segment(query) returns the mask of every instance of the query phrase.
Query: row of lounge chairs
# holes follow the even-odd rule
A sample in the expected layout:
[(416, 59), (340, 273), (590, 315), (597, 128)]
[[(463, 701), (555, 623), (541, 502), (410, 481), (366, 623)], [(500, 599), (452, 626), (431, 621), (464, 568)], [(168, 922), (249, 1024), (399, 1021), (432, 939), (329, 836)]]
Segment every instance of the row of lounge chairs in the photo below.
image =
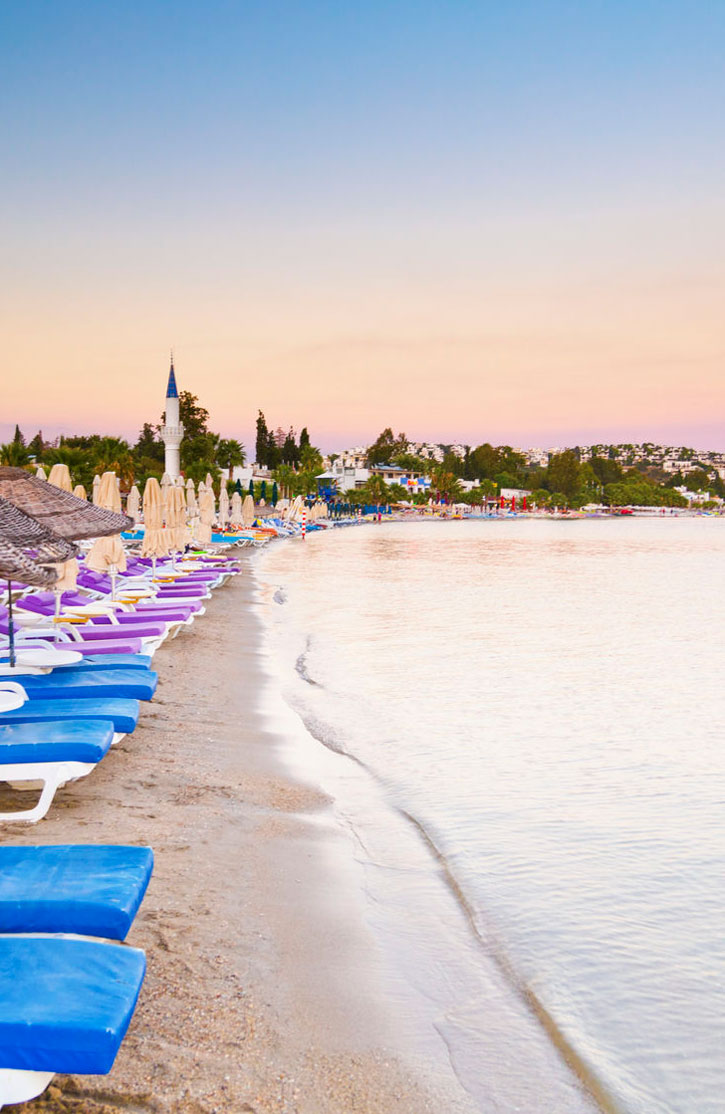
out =
[[(45, 816), (60, 785), (90, 773), (114, 743), (137, 727), (141, 701), (152, 700), (159, 676), (150, 667), (157, 648), (201, 616), (212, 589), (239, 570), (237, 564), (201, 554), (195, 561), (149, 565), (135, 560), (113, 588), (108, 578), (80, 569), (77, 589), (59, 597), (12, 584), (18, 666), (9, 665), (7, 608), (0, 608), (0, 779), (17, 787), (41, 786), (40, 798), (33, 807), (0, 814), (0, 822), (36, 821)], [(56, 1073), (104, 1074), (110, 1071), (134, 1011), (147, 966), (144, 952), (123, 944), (145, 893), (153, 867), (153, 852), (143, 846), (0, 846), (0, 1107), (29, 1100), (41, 1094)]]

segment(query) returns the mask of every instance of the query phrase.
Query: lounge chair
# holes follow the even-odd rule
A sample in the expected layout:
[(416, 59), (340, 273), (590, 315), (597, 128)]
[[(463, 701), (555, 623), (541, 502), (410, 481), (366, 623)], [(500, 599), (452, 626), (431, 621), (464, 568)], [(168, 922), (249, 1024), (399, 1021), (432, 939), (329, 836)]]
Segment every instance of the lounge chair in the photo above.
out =
[(124, 698), (84, 699), (66, 699), (62, 700), (34, 698), (11, 710), (0, 712), (0, 725), (30, 723), (42, 724), (55, 721), (81, 721), (104, 719), (109, 720), (114, 724), (114, 745), (126, 734), (133, 732), (137, 724), (140, 708), (138, 700)]
[(51, 845), (47, 846), (0, 846), (0, 934), (17, 933), (70, 933), (119, 941), (125, 939), (146, 891), (153, 867), (153, 852), (148, 847), (109, 845)]
[(0, 942), (0, 1106), (28, 1101), (42, 1093), (56, 1073), (105, 1074), (109, 1073), (134, 1011), (146, 969), (145, 953), (133, 948), (91, 940), (52, 936), (5, 936)]
[[(10, 782), (14, 787), (23, 788), (41, 785), (41, 795), (33, 808), (0, 814), (0, 822), (37, 822), (47, 814), (57, 789), (69, 781), (83, 777), (90, 773), (106, 754), (114, 739), (114, 725), (111, 720), (101, 718), (73, 721), (45, 721), (41, 723), (19, 723), (0, 725), (0, 781)], [(0, 895), (4, 879), (4, 869), (0, 858)], [(9, 931), (3, 928), (0, 918), (0, 932)], [(8, 849), (0, 847), (0, 856)]]
[(25, 671), (44, 673), (54, 670), (60, 670), (64, 672), (78, 672), (102, 669), (131, 668), (149, 670), (151, 663), (151, 656), (142, 654), (86, 655), (61, 649), (57, 650), (51, 645), (41, 646), (36, 644), (33, 648), (29, 649), (25, 646), (16, 651), (16, 666), (11, 669), (8, 655), (0, 649), (0, 676), (12, 677)]
[(55, 670), (47, 674), (14, 674), (13, 679), (25, 689), (29, 699), (42, 699), (46, 700), (87, 699), (95, 700), (111, 697), (119, 697), (146, 701), (151, 700), (157, 686), (158, 674), (150, 670), (114, 668), (102, 669), (82, 671)]

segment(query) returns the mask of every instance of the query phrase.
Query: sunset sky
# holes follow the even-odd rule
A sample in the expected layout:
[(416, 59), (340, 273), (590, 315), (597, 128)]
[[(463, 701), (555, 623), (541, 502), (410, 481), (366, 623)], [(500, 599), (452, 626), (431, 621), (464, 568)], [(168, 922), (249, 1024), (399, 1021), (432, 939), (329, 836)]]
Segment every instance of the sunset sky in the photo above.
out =
[(170, 347), (174, 349), (179, 386), (193, 391), (210, 411), (212, 427), (253, 447), (252, 430), (258, 407), (272, 426), (306, 426), (323, 450), (370, 442), (387, 424), (415, 439), (547, 445), (645, 439), (725, 450), (725, 3), (702, 0), (328, 0), (148, 0), (117, 3), (7, 0), (0, 9), (3, 399), (0, 434), (5, 440), (17, 420), (26, 433), (114, 432), (130, 436), (161, 414)]

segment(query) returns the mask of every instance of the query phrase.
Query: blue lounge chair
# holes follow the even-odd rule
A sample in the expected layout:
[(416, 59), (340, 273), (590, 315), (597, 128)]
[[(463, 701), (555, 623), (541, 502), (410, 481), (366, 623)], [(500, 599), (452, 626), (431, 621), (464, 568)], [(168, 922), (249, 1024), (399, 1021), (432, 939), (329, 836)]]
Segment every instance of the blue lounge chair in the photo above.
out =
[(70, 933), (120, 941), (125, 939), (146, 891), (153, 867), (153, 851), (145, 847), (110, 845), (52, 845), (48, 846), (0, 846), (0, 934), (17, 933)]
[(134, 1011), (145, 972), (145, 954), (139, 950), (99, 941), (51, 936), (9, 936), (0, 939), (0, 1106), (27, 1101), (42, 1093), (56, 1073), (103, 1074), (109, 1073)]
[(13, 674), (12, 679), (23, 686), (30, 700), (37, 698), (50, 700), (81, 699), (99, 699), (109, 697), (118, 697), (149, 701), (153, 697), (158, 681), (158, 673), (148, 670), (115, 668), (85, 671), (54, 671), (48, 674)]
[[(99, 669), (110, 669), (125, 668), (149, 670), (151, 665), (152, 658), (147, 654), (124, 653), (109, 655), (94, 655), (82, 656), (80, 661), (64, 664), (57, 664), (52, 661), (52, 649), (46, 656), (46, 662), (33, 667), (33, 671), (42, 674), (49, 671), (78, 672), (95, 671)], [(10, 679), (24, 671), (21, 663), (12, 672), (8, 669), (1, 675)], [(9, 667), (9, 655), (0, 653), (0, 666)], [(38, 663), (42, 661), (42, 656), (38, 654), (37, 659)]]
[(0, 822), (37, 822), (47, 814), (57, 789), (68, 781), (75, 780), (90, 773), (106, 754), (114, 739), (114, 726), (110, 719), (91, 719), (83, 721), (50, 721), (42, 723), (16, 723), (12, 725), (0, 725), (0, 780), (21, 788), (41, 785), (41, 793), (37, 803), (31, 808), (0, 814)]
[(114, 743), (118, 742), (120, 738), (134, 730), (138, 721), (140, 706), (137, 700), (121, 698), (107, 698), (95, 700), (85, 699), (70, 699), (60, 700), (33, 698), (14, 710), (0, 713), (0, 724), (39, 723), (46, 723), (50, 721), (69, 721), (106, 719), (112, 721), (114, 728)]

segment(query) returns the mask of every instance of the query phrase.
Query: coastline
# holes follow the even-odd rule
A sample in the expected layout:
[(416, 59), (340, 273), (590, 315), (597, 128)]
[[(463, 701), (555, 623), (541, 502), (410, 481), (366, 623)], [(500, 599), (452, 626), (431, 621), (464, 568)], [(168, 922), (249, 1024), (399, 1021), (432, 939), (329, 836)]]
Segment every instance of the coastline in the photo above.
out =
[(48, 818), (38, 826), (2, 825), (0, 836), (7, 843), (123, 842), (148, 844), (155, 849), (155, 873), (127, 942), (147, 951), (148, 971), (135, 1016), (109, 1077), (57, 1077), (44, 1096), (15, 1110), (109, 1114), (118, 1110), (172, 1114), (256, 1111), (283, 1114), (385, 1114), (389, 1111), (468, 1113), (476, 1108), (452, 1075), (442, 1082), (420, 1059), (404, 1062), (379, 981), (375, 943), (365, 921), (356, 865), (350, 861), (349, 836), (337, 827), (326, 794), (288, 774), (278, 754), (281, 742), (268, 727), (257, 696), (267, 681), (260, 662), (261, 634), (253, 603), (255, 585), (247, 568), (209, 602), (206, 618), (158, 652), (159, 688), (154, 702), (142, 708), (139, 727), (112, 751), (91, 777), (60, 789)]

